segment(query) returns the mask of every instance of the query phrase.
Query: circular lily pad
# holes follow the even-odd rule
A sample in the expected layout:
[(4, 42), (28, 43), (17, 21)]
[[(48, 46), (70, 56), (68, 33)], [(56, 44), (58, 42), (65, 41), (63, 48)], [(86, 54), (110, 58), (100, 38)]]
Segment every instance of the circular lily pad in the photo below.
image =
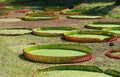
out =
[(33, 34), (43, 36), (60, 36), (64, 34), (62, 33), (68, 32), (74, 30), (78, 30), (76, 28), (66, 27), (41, 27), (43, 28), (39, 28), (33, 29)]
[(6, 18), (4, 19), (3, 17), (1, 20), (0, 18), (0, 22), (16, 22), (23, 21), (21, 19), (13, 18)]
[(21, 35), (31, 33), (33, 31), (31, 29), (23, 28), (3, 28), (5, 29), (0, 29), (0, 35)]
[(85, 46), (73, 44), (48, 44), (46, 45), (38, 45), (23, 49), (23, 55), (28, 59), (32, 61), (42, 62), (47, 63), (66, 63), (81, 62), (86, 61), (91, 59), (92, 57), (92, 50), (89, 48)]
[(104, 17), (100, 16), (88, 16), (76, 15), (69, 15), (71, 16), (67, 16), (67, 18), (78, 19), (100, 19)]
[(39, 20), (45, 20), (54, 19), (58, 19), (60, 17), (56, 15), (52, 12), (41, 12), (37, 11), (39, 12), (30, 12), (26, 14), (27, 15), (21, 18), (24, 20), (32, 21)]
[(118, 37), (120, 37), (120, 27), (118, 28), (107, 28), (101, 29), (104, 31), (113, 32), (115, 36), (116, 35)]
[(32, 21), (43, 20), (44, 20), (57, 19), (58, 19), (58, 16), (41, 16), (37, 17), (36, 15), (36, 17), (32, 16), (25, 16), (21, 18), (24, 20), (28, 21)]
[(120, 28), (120, 23), (118, 22), (91, 22), (93, 23), (89, 23), (89, 24), (85, 26), (85, 28), (94, 29), (98, 29), (111, 28)]
[(109, 69), (109, 70), (104, 71), (99, 68), (95, 66), (90, 66), (76, 65), (65, 65), (63, 66), (55, 66), (47, 68), (41, 69), (40, 71), (40, 69), (34, 72), (34, 73), (33, 77), (89, 77), (87, 76), (92, 77), (97, 77), (95, 76), (100, 77), (119, 77), (120, 75), (120, 73), (118, 71), (112, 70)]
[(93, 31), (73, 31), (65, 33), (64, 34), (63, 38), (66, 40), (70, 41), (79, 42), (89, 43), (96, 42), (104, 42), (104, 39), (109, 38), (113, 35), (113, 34), (109, 32), (110, 33), (106, 32), (100, 31), (95, 31), (91, 30)]
[(27, 11), (26, 16), (47, 16), (45, 15), (49, 16), (50, 14), (54, 14), (54, 12), (47, 12), (39, 11), (35, 12), (31, 11), (29, 12), (28, 13)]
[(105, 53), (105, 55), (109, 57), (110, 58), (120, 59), (120, 49), (116, 50), (110, 50)]

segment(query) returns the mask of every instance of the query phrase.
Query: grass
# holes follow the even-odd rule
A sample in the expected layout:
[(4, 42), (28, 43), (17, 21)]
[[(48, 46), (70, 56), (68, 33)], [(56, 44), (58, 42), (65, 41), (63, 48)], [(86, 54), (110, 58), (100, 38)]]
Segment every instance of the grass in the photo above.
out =
[[(105, 15), (111, 8), (112, 10), (113, 5), (112, 7), (113, 3), (113, 2), (104, 3), (100, 2), (98, 3), (84, 3), (76, 6), (74, 9), (80, 10), (84, 13), (86, 14), (99, 15)], [(109, 7), (108, 8), (108, 6), (109, 6)], [(99, 11), (99, 12), (98, 13), (98, 11)]]
[(30, 35), (30, 38), (29, 35), (24, 35), (26, 36), (13, 36), (15, 37), (11, 36), (13, 37), (7, 36), (0, 36), (1, 43), (0, 46), (0, 51), (1, 49), (0, 54), (1, 52), (0, 57), (0, 69), (1, 69), (0, 73), (0, 77), (19, 77), (17, 76), (22, 77), (32, 77), (32, 75), (35, 69), (36, 70), (37, 68), (41, 68), (46, 67), (46, 64), (40, 63), (35, 63), (27, 61), (21, 54), (22, 54), (22, 49), (31, 45), (25, 45), (32, 42), (35, 42), (35, 40), (37, 44), (37, 42), (39, 43), (41, 42), (42, 44), (42, 40), (45, 39), (46, 39), (46, 43), (47, 41), (48, 43), (49, 39), (56, 39), (54, 38), (49, 38), (43, 37), (40, 41), (40, 38), (35, 36)]
[[(35, 70), (33, 68), (35, 68), (33, 65), (32, 68), (29, 68), (31, 65), (32, 64), (29, 64), (24, 61), (20, 60), (20, 58), (19, 58), (17, 53), (13, 52), (9, 49), (8, 49), (6, 45), (1, 44), (0, 47), (1, 51), (0, 58), (1, 59), (0, 62), (1, 73), (0, 74), (1, 77), (19, 77), (17, 76), (22, 77), (32, 76), (28, 73), (31, 72), (32, 74), (32, 70)], [(23, 74), (27, 68), (28, 71), (26, 71), (26, 75), (24, 74)]]
[(119, 10), (120, 6), (117, 6), (117, 7), (110, 11), (109, 10), (108, 16), (114, 18), (120, 19), (120, 8)]
[(42, 73), (38, 76), (36, 77), (48, 77), (46, 76), (53, 77), (62, 77), (60, 76), (65, 77), (69, 77), (67, 76), (72, 77), (88, 77), (86, 76), (92, 77), (96, 77), (94, 76), (101, 77), (113, 77), (109, 75), (106, 75), (103, 73), (90, 72), (84, 71), (80, 71), (68, 70), (70, 71), (66, 70), (61, 70), (63, 71), (53, 71), (47, 72), (43, 73), (45, 72)]

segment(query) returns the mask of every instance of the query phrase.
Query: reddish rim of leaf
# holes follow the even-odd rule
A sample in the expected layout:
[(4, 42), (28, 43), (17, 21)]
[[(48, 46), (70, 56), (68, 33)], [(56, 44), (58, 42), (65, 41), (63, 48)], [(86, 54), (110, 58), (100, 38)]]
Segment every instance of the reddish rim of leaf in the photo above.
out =
[(120, 49), (115, 49), (117, 50), (110, 50), (106, 51), (105, 55), (110, 58), (120, 59), (120, 56), (118, 56), (111, 53), (114, 53), (119, 52), (120, 54)]

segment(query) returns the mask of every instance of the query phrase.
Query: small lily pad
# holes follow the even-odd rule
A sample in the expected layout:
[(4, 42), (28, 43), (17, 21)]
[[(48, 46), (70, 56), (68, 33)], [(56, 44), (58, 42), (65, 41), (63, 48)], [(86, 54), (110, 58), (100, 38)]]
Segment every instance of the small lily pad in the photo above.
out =
[(67, 18), (78, 19), (100, 19), (104, 17), (100, 16), (88, 16), (76, 15), (69, 15), (71, 16), (67, 16)]
[(33, 31), (31, 29), (23, 28), (3, 28), (5, 29), (0, 29), (0, 35), (21, 35), (31, 33)]
[(35, 72), (33, 76), (34, 77), (89, 77), (87, 76), (92, 77), (97, 77), (95, 76), (100, 77), (119, 77), (120, 76), (120, 72), (113, 70), (109, 69), (104, 71), (98, 67), (94, 66), (90, 66), (78, 65), (64, 65), (62, 66), (55, 66), (47, 68), (41, 69), (40, 69), (36, 71)]

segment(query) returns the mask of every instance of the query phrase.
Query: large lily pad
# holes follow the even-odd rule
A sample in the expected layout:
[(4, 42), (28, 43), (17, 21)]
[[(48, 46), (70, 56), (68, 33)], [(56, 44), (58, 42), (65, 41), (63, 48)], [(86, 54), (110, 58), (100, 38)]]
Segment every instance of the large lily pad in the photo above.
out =
[(66, 63), (81, 62), (86, 61), (91, 59), (92, 57), (92, 51), (91, 49), (87, 47), (82, 45), (70, 44), (50, 44), (46, 45), (38, 45), (30, 47), (23, 49), (23, 53), (26, 58), (33, 61), (48, 63)]
[(85, 16), (81, 15), (69, 15), (71, 16), (67, 16), (67, 18), (78, 19), (100, 19), (104, 17), (101, 16), (87, 16), (83, 15)]
[(110, 33), (106, 32), (100, 31), (95, 30), (97, 31), (92, 30), (90, 31), (73, 31), (66, 33), (65, 32), (63, 38), (66, 40), (70, 41), (79, 42), (89, 43), (96, 42), (105, 42), (103, 41), (107, 38), (111, 38), (109, 37), (113, 36), (113, 33), (108, 32)]
[(44, 20), (57, 19), (58, 19), (58, 16), (53, 16), (55, 17), (51, 16), (47, 16), (35, 17), (29, 16), (25, 16), (21, 18), (24, 20), (29, 21), (35, 21)]
[(109, 70), (104, 71), (99, 68), (95, 66), (90, 66), (76, 65), (65, 65), (63, 66), (55, 66), (43, 69), (40, 70), (40, 69), (35, 72), (33, 76), (34, 77), (89, 77), (87, 76), (92, 77), (97, 77), (95, 76), (100, 77), (119, 77), (120, 76), (120, 72), (113, 70), (107, 69)]
[(102, 29), (103, 31), (112, 32), (113, 32), (115, 36), (120, 37), (120, 27), (118, 28), (106, 28)]
[(43, 36), (60, 36), (64, 34), (62, 33), (68, 32), (74, 30), (78, 30), (76, 28), (66, 27), (43, 27), (39, 28), (33, 29), (33, 34)]
[(109, 50), (104, 54), (110, 58), (120, 59), (120, 49), (115, 49), (117, 50)]
[(58, 19), (59, 17), (52, 12), (41, 12), (37, 11), (39, 12), (30, 12), (26, 14), (27, 15), (21, 18), (24, 20), (30, 21), (43, 20), (47, 20), (54, 19)]
[(89, 23), (89, 24), (85, 26), (85, 28), (94, 29), (98, 29), (111, 28), (120, 28), (120, 23), (118, 22), (91, 22), (93, 23)]
[(21, 35), (31, 33), (33, 31), (31, 29), (23, 28), (3, 28), (5, 29), (0, 29), (0, 35), (9, 35), (7, 36), (12, 35)]
[(23, 21), (21, 19), (13, 18), (2, 18), (1, 20), (0, 18), (0, 22), (18, 22)]

